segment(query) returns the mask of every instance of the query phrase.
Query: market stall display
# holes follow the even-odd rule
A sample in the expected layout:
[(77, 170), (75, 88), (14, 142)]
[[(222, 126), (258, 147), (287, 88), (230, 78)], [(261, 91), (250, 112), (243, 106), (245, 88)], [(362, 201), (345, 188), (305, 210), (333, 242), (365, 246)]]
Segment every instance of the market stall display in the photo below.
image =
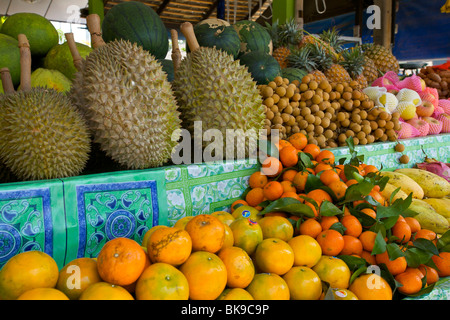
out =
[[(132, 1), (119, 4), (105, 16), (103, 38), (97, 15), (87, 17), (94, 48), (84, 53), (67, 33), (67, 44), (76, 72), (64, 78), (70, 88), (61, 90), (50, 65), (61, 45), (26, 44), (27, 30), (21, 29), (18, 41), (19, 55), (10, 54), (1, 73), (5, 93), (0, 95), (0, 152), (0, 230), (4, 240), (0, 250), (0, 300), (61, 299), (81, 300), (112, 299), (227, 300), (364, 300), (448, 298), (450, 227), (449, 136), (450, 107), (445, 95), (446, 71), (425, 69), (417, 76), (398, 77), (398, 61), (385, 47), (369, 44), (343, 50), (336, 30), (325, 31), (319, 36), (304, 34), (294, 22), (263, 27), (246, 20), (232, 25), (220, 19), (208, 19), (194, 26), (187, 22), (180, 26), (190, 48), (185, 60), (166, 60), (166, 32), (157, 14), (146, 6), (145, 16), (134, 19), (141, 6)], [(172, 165), (171, 158), (185, 129), (195, 139), (209, 129), (227, 136), (227, 130), (258, 132), (266, 128), (267, 138), (258, 140), (257, 158), (251, 158), (246, 140), (244, 155), (226, 143), (212, 154), (217, 161)], [(68, 282), (68, 272), (77, 267), (84, 276), (76, 289)], [(45, 68), (31, 67), (31, 59), (45, 56)], [(96, 163), (96, 174), (85, 174), (90, 160)], [(120, 38), (116, 31), (126, 22), (133, 22)], [(157, 45), (140, 41), (147, 36), (163, 41)], [(32, 71), (44, 77), (32, 88)], [(14, 81), (18, 62), (21, 67), (21, 81)], [(204, 131), (196, 132), (194, 123), (201, 121)], [(200, 151), (212, 151), (204, 139)], [(102, 158), (117, 166), (111, 172)], [(271, 142), (272, 134), (280, 132), (280, 140)], [(148, 36), (147, 23), (156, 31)], [(12, 49), (16, 40), (12, 37), (7, 43)], [(0, 48), (0, 54), (6, 56), (8, 49)], [(379, 285), (375, 288), (369, 284), (368, 278)], [(174, 59), (179, 48), (174, 46)]]

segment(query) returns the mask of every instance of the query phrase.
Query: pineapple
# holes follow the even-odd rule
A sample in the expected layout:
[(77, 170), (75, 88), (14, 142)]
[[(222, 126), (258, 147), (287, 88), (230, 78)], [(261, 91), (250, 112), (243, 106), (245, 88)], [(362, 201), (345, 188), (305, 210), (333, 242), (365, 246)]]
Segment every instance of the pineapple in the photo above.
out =
[(324, 80), (327, 80), (326, 76), (318, 69), (317, 64), (312, 58), (312, 53), (311, 49), (309, 45), (301, 48), (293, 50), (291, 54), (288, 57), (288, 67), (298, 68), (306, 71), (312, 76), (315, 81), (319, 83)]
[(352, 79), (346, 69), (341, 65), (333, 60), (333, 55), (327, 50), (318, 44), (309, 45), (312, 51), (312, 59), (316, 61), (319, 70), (323, 72), (330, 83), (349, 83)]
[(364, 56), (364, 67), (363, 74), (367, 80), (369, 86), (370, 85), (379, 77), (379, 72), (375, 64), (372, 59), (371, 59), (365, 55)]
[(379, 71), (383, 74), (389, 71), (394, 71), (392, 72), (398, 73), (400, 68), (399, 63), (395, 56), (391, 52), (391, 51), (383, 46), (375, 44), (365, 44), (361, 46), (363, 47), (364, 53), (368, 58), (372, 59), (376, 66)]
[(279, 63), (281, 68), (283, 69), (287, 67), (287, 58), (290, 54), (292, 48), (297, 47), (300, 41), (301, 37), (299, 25), (293, 20), (291, 20), (281, 25), (279, 25), (277, 21), (271, 25), (266, 22), (266, 28), (270, 34), (272, 39), (274, 49), (273, 50), (272, 55)]
[(365, 89), (368, 85), (368, 81), (364, 75), (365, 57), (360, 47), (356, 47), (341, 51), (341, 56), (343, 60), (340, 63), (347, 71), (353, 80), (357, 81), (360, 89)]

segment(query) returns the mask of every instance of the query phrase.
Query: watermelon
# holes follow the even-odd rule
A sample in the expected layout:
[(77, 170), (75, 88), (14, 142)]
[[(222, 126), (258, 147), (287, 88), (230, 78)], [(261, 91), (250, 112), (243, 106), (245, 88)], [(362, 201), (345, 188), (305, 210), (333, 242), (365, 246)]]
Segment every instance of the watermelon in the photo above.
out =
[(18, 42), (16, 39), (4, 34), (0, 34), (0, 69), (6, 67), (8, 68), (14, 85), (17, 86), (20, 81), (20, 51), (18, 47)]
[(247, 20), (243, 20), (236, 22), (233, 26), (239, 35), (240, 41), (240, 55), (253, 51), (261, 51), (267, 53), (272, 54), (272, 41), (271, 37), (269, 33), (264, 27), (257, 23), (253, 21)]
[(303, 69), (297, 68), (289, 67), (281, 70), (281, 76), (284, 78), (286, 78), (291, 82), (295, 80), (297, 80), (301, 83), (302, 82), (302, 78), (308, 74), (308, 72)]
[(254, 80), (259, 84), (266, 84), (273, 80), (276, 76), (280, 75), (281, 68), (277, 60), (273, 56), (268, 53), (263, 52), (259, 51), (253, 51), (243, 55), (239, 58), (240, 64), (248, 67), (248, 70), (251, 74)]
[[(43, 63), (43, 67), (47, 69), (52, 69), (57, 70), (64, 74), (68, 79), (72, 81), (77, 71), (73, 63), (73, 59), (67, 41), (63, 44), (59, 44), (52, 48), (47, 54), (44, 59)], [(86, 45), (80, 43), (76, 43), (77, 48), (82, 58), (86, 58), (92, 50), (92, 48)]]
[(235, 60), (238, 56), (240, 48), (240, 41), (239, 36), (235, 29), (230, 25), (224, 23), (219, 19), (208, 19), (207, 23), (206, 21), (201, 22), (194, 27), (194, 32), (198, 42), (201, 47), (209, 47), (223, 50), (224, 51), (233, 56)]
[(173, 81), (174, 77), (174, 68), (173, 61), (168, 59), (161, 59), (159, 60), (158, 60), (161, 64), (164, 72), (166, 72), (168, 77), (168, 81), (171, 82)]
[(104, 41), (108, 43), (117, 39), (129, 40), (130, 42), (135, 43), (151, 53), (157, 59), (163, 59), (166, 57), (169, 47), (168, 32), (163, 22), (156, 12), (150, 7), (141, 2), (133, 1), (120, 3), (112, 7), (105, 15), (102, 25), (102, 33)]
[(16, 40), (19, 34), (26, 34), (30, 47), (31, 55), (44, 57), (51, 48), (58, 44), (59, 38), (58, 32), (51, 22), (41, 15), (33, 13), (17, 13), (8, 17), (2, 26), (1, 33), (8, 35)]

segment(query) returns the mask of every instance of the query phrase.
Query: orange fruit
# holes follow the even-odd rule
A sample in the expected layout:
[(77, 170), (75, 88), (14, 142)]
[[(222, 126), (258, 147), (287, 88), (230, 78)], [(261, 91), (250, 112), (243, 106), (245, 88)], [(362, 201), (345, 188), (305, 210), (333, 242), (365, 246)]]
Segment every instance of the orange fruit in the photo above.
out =
[(349, 235), (355, 237), (359, 237), (359, 236), (362, 232), (362, 226), (360, 222), (355, 216), (351, 215), (346, 215), (342, 217), (340, 221), (341, 223), (346, 229), (344, 232), (344, 235)]
[(429, 285), (438, 281), (439, 279), (439, 275), (436, 269), (428, 266), (426, 265), (420, 265), (418, 268), (425, 277), (426, 275), (426, 281), (427, 285)]
[(299, 150), (303, 150), (306, 146), (308, 143), (307, 136), (302, 133), (296, 133), (292, 135), (291, 135), (288, 140), (292, 146)]
[(255, 221), (251, 219), (245, 218), (239, 218), (234, 221), (229, 225), (233, 233), (234, 241), (234, 245), (243, 249), (250, 255), (252, 255), (256, 249), (257, 245), (263, 240), (263, 235), (262, 230), (259, 224)]
[(341, 259), (331, 256), (323, 255), (319, 260), (317, 264), (312, 268), (315, 271), (322, 281), (324, 281), (330, 284), (330, 287), (335, 288), (347, 289), (349, 285), (349, 282), (351, 274), (350, 270), (346, 263)]
[[(270, 212), (266, 213), (262, 216), (260, 217), (264, 217), (277, 216), (287, 218), (289, 217), (289, 214), (285, 212)], [(258, 221), (259, 223), (262, 218), (261, 218)]]
[(285, 241), (289, 241), (293, 237), (294, 233), (294, 228), (291, 222), (287, 218), (280, 216), (266, 216), (259, 220), (259, 224), (262, 230), (263, 235), (263, 239), (270, 238), (276, 238)]
[(273, 238), (268, 238), (261, 241), (256, 248), (254, 255), (254, 260), (257, 268), (263, 272), (270, 273), (274, 273), (280, 275), (284, 274), (293, 266), (294, 262), (294, 252), (287, 242), (279, 239)]
[(371, 196), (374, 200), (378, 202), (382, 205), (384, 205), (386, 204), (386, 200), (379, 191), (373, 189), (369, 192), (369, 196)]
[(77, 300), (85, 289), (91, 284), (102, 281), (97, 268), (97, 262), (94, 258), (82, 257), (73, 260), (64, 266), (60, 271), (58, 281), (55, 288), (62, 292), (71, 300)]
[(220, 295), (217, 299), (218, 300), (254, 300), (250, 293), (246, 290), (241, 288), (226, 288)]
[(187, 280), (189, 285), (189, 299), (194, 300), (214, 300), (220, 295), (225, 288), (227, 283), (227, 270), (225, 265), (221, 259), (216, 254), (205, 251), (195, 251), (190, 256), (185, 263), (180, 266), (179, 270), (183, 273)]
[(345, 182), (348, 187), (354, 184), (358, 184), (357, 180), (353, 179), (349, 179), (351, 180), (348, 180)]
[(252, 260), (249, 256), (246, 251), (239, 247), (231, 246), (233, 247), (222, 248), (218, 253), (218, 257), (222, 260), (225, 265), (227, 272), (227, 287), (232, 288), (245, 288), (249, 285), (253, 278), (255, 274), (255, 270), (254, 265)]
[(375, 242), (376, 235), (378, 235), (374, 232), (369, 230), (366, 230), (361, 233), (359, 237), (358, 237), (361, 242), (363, 246), (363, 249), (369, 252), (372, 252)]
[[(128, 238), (120, 237), (112, 239), (104, 244), (97, 257), (97, 266), (98, 272), (103, 281), (120, 286), (128, 285), (136, 281), (144, 270), (146, 263), (146, 254), (142, 247), (135, 241)], [(155, 231), (163, 231), (167, 228), (161, 228)], [(153, 233), (149, 240), (150, 242), (155, 233)]]
[(340, 199), (344, 197), (348, 188), (347, 184), (340, 180), (339, 180), (329, 184), (328, 186), (333, 192), (337, 199)]
[(230, 225), (232, 221), (236, 220), (235, 219), (231, 213), (224, 211), (216, 211), (212, 213), (211, 214), (211, 215), (216, 217), (217, 218), (223, 223), (227, 225)]
[(338, 217), (336, 216), (322, 216), (320, 222), (323, 231), (324, 230), (328, 230), (334, 223), (338, 223), (339, 221)]
[(407, 267), (405, 271), (403, 272), (413, 272), (417, 274), (421, 279), (425, 276), (424, 275), (420, 269), (415, 267)]
[(403, 221), (397, 221), (392, 228), (392, 235), (398, 238), (395, 242), (405, 243), (409, 241), (411, 237), (411, 229), (408, 223)]
[(256, 300), (290, 300), (290, 293), (289, 288), (285, 280), (280, 276), (274, 273), (256, 273), (250, 285), (246, 289), (252, 296)]
[(283, 187), (280, 182), (276, 181), (270, 181), (264, 186), (263, 190), (263, 194), (266, 199), (271, 200), (276, 200), (280, 198), (284, 191)]
[(265, 195), (264, 197), (264, 192), (263, 188), (258, 187), (250, 190), (246, 195), (246, 202), (247, 202), (249, 206), (255, 207), (257, 206), (264, 201)]
[[(173, 226), (174, 228), (185, 229), (185, 227), (188, 221), (189, 221), (194, 217), (192, 216), (184, 216), (176, 221)], [(146, 244), (147, 242), (143, 242), (144, 245), (144, 243)], [(158, 227), (157, 225), (156, 227)], [(149, 231), (151, 231), (150, 229)], [(148, 241), (148, 239), (146, 240)]]
[(413, 217), (404, 217), (405, 221), (409, 226), (411, 230), (411, 234), (415, 233), (421, 229), (421, 226), (417, 219)]
[(331, 288), (335, 300), (358, 300), (357, 296), (352, 292), (347, 289), (345, 289)]
[(299, 172), (294, 176), (293, 181), (292, 181), (298, 192), (300, 192), (304, 191), (308, 175), (311, 173), (307, 171), (302, 171), (300, 172)]
[(258, 188), (256, 187), (262, 188), (268, 183), (268, 179), (266, 175), (263, 174), (259, 171), (257, 171), (250, 175), (249, 180), (249, 186), (252, 188)]
[(319, 178), (323, 184), (327, 186), (334, 182), (339, 181), (340, 181), (340, 178), (337, 172), (331, 169), (332, 170), (325, 170), (321, 173)]
[(407, 266), (406, 258), (402, 256), (397, 258), (391, 261), (387, 251), (384, 252), (376, 255), (376, 260), (377, 264), (379, 264), (384, 263), (388, 269), (390, 273), (394, 276), (398, 274), (402, 273), (406, 270)]
[[(148, 246), (147, 245), (147, 242), (150, 237), (151, 234), (156, 230), (161, 228), (168, 227), (165, 225), (155, 225), (157, 226), (152, 226), (149, 230), (148, 229), (144, 235), (141, 245), (144, 247)], [(185, 222), (183, 221), (187, 221), (192, 216), (187, 216), (189, 217), (184, 217), (180, 219), (178, 219), (176, 223), (175, 222), (174, 227), (184, 228)]]
[(59, 269), (54, 259), (46, 253), (39, 251), (27, 251), (18, 254), (9, 259), (4, 265), (0, 271), (0, 300), (16, 300), (23, 292), (36, 288), (54, 288), (57, 282), (59, 275)]
[(303, 202), (303, 199), (301, 198), (300, 197), (296, 192), (284, 192), (280, 198), (292, 198), (297, 200)]
[(189, 287), (187, 279), (182, 272), (171, 264), (157, 262), (146, 268), (138, 280), (135, 289), (136, 300), (188, 300), (189, 296)]
[(214, 253), (220, 250), (222, 246), (225, 239), (225, 229), (224, 225), (217, 217), (207, 214), (199, 214), (189, 221), (186, 225), (185, 229), (191, 237), (192, 241), (192, 251), (198, 251), (202, 250)]
[(169, 227), (165, 228), (161, 228), (155, 231), (150, 237), (147, 243), (147, 252), (152, 263), (162, 262), (177, 266), (183, 263), (189, 256), (192, 250), (192, 241), (188, 232), (184, 229), (173, 227)]
[(292, 182), (295, 176), (298, 172), (299, 171), (292, 169), (288, 169), (290, 170), (287, 170), (283, 173), (282, 178), (283, 181), (290, 181)]
[(237, 199), (239, 200), (234, 201), (231, 206), (230, 209), (231, 213), (232, 213), (239, 207), (243, 205), (248, 206), (248, 204), (245, 200), (241, 199)]
[(421, 229), (415, 233), (414, 238), (415, 239), (423, 238), (427, 239), (431, 241), (435, 240), (437, 236), (435, 232), (428, 229), (423, 229), (423, 228)]
[(321, 172), (332, 170), (332, 166), (330, 164), (326, 163), (319, 162), (314, 168), (314, 172), (316, 175), (320, 173)]
[(309, 153), (312, 157), (314, 160), (320, 152), (321, 151), (320, 147), (314, 144), (308, 144), (301, 150), (305, 153)]
[(360, 255), (360, 257), (366, 260), (369, 265), (377, 265), (375, 255), (372, 255), (371, 252), (365, 250), (364, 249)]
[(379, 171), (377, 167), (373, 165), (365, 165), (363, 170), (363, 174), (364, 176), (370, 173), (377, 173)]
[(315, 239), (319, 234), (321, 231), (322, 233), (322, 228), (321, 223), (314, 219), (307, 219), (301, 223), (299, 227), (299, 233), (302, 235), (308, 235)]
[(312, 237), (308, 235), (299, 235), (294, 237), (288, 241), (289, 246), (291, 247), (294, 253), (294, 266), (305, 266), (311, 268), (318, 262), (322, 255), (322, 250), (318, 242)]
[(376, 219), (376, 211), (374, 209), (368, 208), (362, 208), (364, 209), (359, 210), (363, 213), (373, 218), (374, 219)]
[(402, 294), (409, 295), (414, 294), (421, 290), (422, 286), (422, 281), (420, 277), (417, 273), (410, 271), (406, 272), (404, 272), (400, 273), (395, 276), (395, 280), (401, 284), (402, 285), (397, 288), (399, 292), (404, 293)]
[(438, 269), (437, 270), (438, 273), (440, 277), (443, 277), (450, 276), (450, 252), (441, 252), (440, 251), (439, 256), (435, 255), (432, 256), (432, 259)]
[(282, 172), (283, 168), (283, 166), (280, 160), (274, 157), (268, 157), (262, 162), (261, 167), (261, 172), (269, 177), (274, 177), (278, 175)]
[(256, 221), (260, 221), (258, 220), (261, 219), (261, 216), (257, 214), (260, 212), (257, 208), (249, 206), (241, 206), (232, 213), (232, 217), (233, 216), (235, 220), (239, 218), (250, 218)]
[(289, 192), (296, 192), (296, 188), (294, 184), (290, 181), (281, 181), (280, 183), (283, 188), (283, 194)]
[(69, 298), (61, 291), (57, 289), (53, 288), (34, 288), (23, 293), (16, 299), (19, 300), (69, 300)]
[(298, 157), (299, 150), (297, 149), (293, 146), (285, 146), (280, 150), (279, 154), (280, 160), (284, 168), (290, 167), (294, 167), (298, 164), (299, 156)]
[(312, 199), (316, 202), (319, 207), (319, 209), (322, 203), (322, 202), (326, 200), (327, 201), (332, 202), (332, 199), (330, 195), (325, 191), (321, 189), (314, 189), (316, 190), (312, 190), (306, 194), (307, 197)]
[(279, 144), (276, 144), (277, 147), (280, 152), (284, 147), (288, 146), (292, 146), (292, 145), (288, 140), (280, 139), (278, 143)]
[(290, 269), (283, 277), (289, 288), (291, 300), (318, 300), (322, 293), (322, 284), (321, 280), (315, 271), (308, 267), (302, 266), (295, 266)]
[(318, 217), (318, 212), (315, 206), (310, 202), (305, 201), (304, 204), (310, 207), (312, 210), (314, 214), (314, 217)]
[(90, 285), (84, 290), (79, 299), (80, 300), (134, 300), (134, 298), (127, 290), (120, 286), (105, 282), (98, 282)]
[(348, 289), (357, 296), (359, 300), (392, 300), (392, 290), (388, 283), (385, 279), (380, 276), (376, 274), (362, 274), (351, 283)]
[(225, 231), (225, 235), (224, 242), (221, 248), (222, 249), (228, 247), (234, 246), (234, 236), (232, 231), (229, 225), (225, 224), (224, 223)]
[(322, 249), (322, 253), (325, 255), (336, 256), (341, 252), (344, 247), (344, 239), (341, 233), (337, 231), (332, 229), (328, 229), (323, 231), (318, 235), (316, 239)]
[(319, 162), (326, 163), (330, 164), (330, 165), (335, 163), (335, 157), (333, 153), (331, 151), (327, 150), (323, 150), (317, 155), (318, 156), (314, 159)]
[(345, 235), (343, 236), (344, 240), (344, 247), (341, 252), (340, 254), (343, 255), (356, 255), (360, 256), (362, 254), (363, 248), (361, 241), (356, 237), (349, 235)]

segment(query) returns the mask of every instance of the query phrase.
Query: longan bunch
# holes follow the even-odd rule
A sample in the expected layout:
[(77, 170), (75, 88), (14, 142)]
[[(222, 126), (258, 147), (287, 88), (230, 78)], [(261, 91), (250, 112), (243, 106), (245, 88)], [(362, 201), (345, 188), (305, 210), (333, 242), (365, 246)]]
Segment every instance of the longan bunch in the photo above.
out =
[(296, 120), (301, 133), (305, 134), (308, 138), (308, 142), (317, 145), (322, 148), (331, 147), (338, 147), (335, 140), (337, 127), (336, 118), (336, 110), (340, 107), (338, 103), (332, 103), (333, 88), (328, 81), (324, 80), (319, 83), (310, 75), (306, 75), (298, 86), (301, 94), (301, 98), (299, 102), (300, 115), (296, 116)]
[(299, 81), (294, 81), (290, 83), (289, 79), (278, 76), (266, 85), (259, 85), (260, 94), (262, 97), (266, 116), (264, 128), (267, 130), (267, 134), (270, 135), (271, 129), (278, 129), (280, 139), (285, 139), (289, 136), (300, 131), (297, 123), (296, 118), (300, 113), (299, 102), (301, 97), (298, 86)]

